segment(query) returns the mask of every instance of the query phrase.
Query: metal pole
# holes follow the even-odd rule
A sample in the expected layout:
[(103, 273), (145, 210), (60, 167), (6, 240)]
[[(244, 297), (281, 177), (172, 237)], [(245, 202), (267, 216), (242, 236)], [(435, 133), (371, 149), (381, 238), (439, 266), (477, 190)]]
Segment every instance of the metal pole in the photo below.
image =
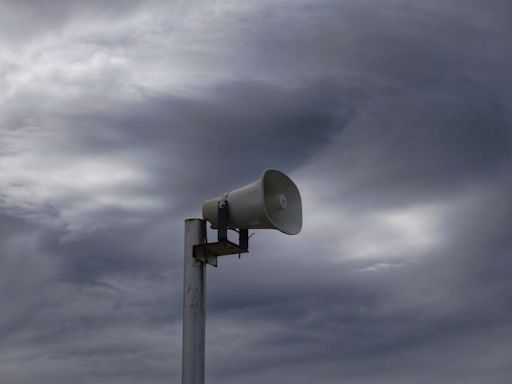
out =
[(206, 242), (206, 221), (199, 219), (186, 219), (185, 224), (184, 279), (183, 302), (183, 330), (182, 353), (182, 384), (204, 384), (205, 350), (205, 263), (195, 259), (193, 256), (193, 245), (202, 244)]

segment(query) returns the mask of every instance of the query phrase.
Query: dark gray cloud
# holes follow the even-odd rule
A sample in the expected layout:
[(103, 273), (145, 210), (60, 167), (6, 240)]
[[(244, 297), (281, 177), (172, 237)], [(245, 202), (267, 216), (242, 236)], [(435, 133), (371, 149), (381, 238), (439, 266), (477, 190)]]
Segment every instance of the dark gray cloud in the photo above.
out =
[(449, 1), (389, 1), (333, 1), (242, 4), (238, 2), (108, 2), (2, 2), (0, 58), (0, 281), (3, 310), (0, 316), (0, 376), (3, 383), (55, 382), (146, 383), (180, 382), (183, 218), (199, 215), (201, 201), (256, 179), (264, 168), (275, 167), (290, 173), (301, 189), (304, 203), (304, 229), (297, 238), (260, 230), (251, 240), (251, 253), (240, 258), (223, 258), (218, 269), (208, 269), (207, 380), (212, 383), (296, 382), (300, 383), (503, 383), (510, 376), (511, 266), (512, 188), (509, 177), (512, 161), (509, 6), (503, 2)]
[[(330, 80), (319, 80), (297, 87), (287, 88), (264, 83), (250, 82), (226, 83), (199, 97), (183, 97), (171, 95), (156, 95), (145, 98), (144, 102), (124, 104), (115, 108), (80, 116), (81, 124), (94, 127), (100, 130), (108, 127), (118, 130), (123, 141), (116, 145), (142, 147), (157, 153), (159, 157), (158, 161), (148, 164), (157, 175), (179, 175), (179, 184), (174, 178), (160, 177), (156, 192), (179, 196), (179, 206), (191, 206), (194, 201), (202, 200), (212, 194), (218, 194), (237, 186), (240, 181), (248, 182), (266, 168), (293, 169), (305, 163), (321, 148), (329, 144), (333, 135), (341, 130), (353, 119), (360, 97), (356, 92), (347, 90)], [(112, 142), (101, 143), (101, 137), (92, 137), (89, 145), (94, 148), (110, 149)], [(220, 179), (218, 174), (226, 172), (226, 177)]]

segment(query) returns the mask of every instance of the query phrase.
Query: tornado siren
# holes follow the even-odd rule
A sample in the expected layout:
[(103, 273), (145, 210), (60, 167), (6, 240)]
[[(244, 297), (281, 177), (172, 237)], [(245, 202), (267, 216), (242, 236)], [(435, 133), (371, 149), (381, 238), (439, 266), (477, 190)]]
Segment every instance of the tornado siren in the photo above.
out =
[(300, 193), (294, 182), (283, 172), (269, 168), (258, 180), (220, 196), (205, 201), (202, 208), (203, 218), (211, 223), (212, 228), (218, 228), (218, 211), (219, 203), (226, 201), (229, 205), (228, 224), (229, 228), (244, 229), (276, 229), (286, 234), (293, 235), (300, 233), (302, 225), (302, 207)]

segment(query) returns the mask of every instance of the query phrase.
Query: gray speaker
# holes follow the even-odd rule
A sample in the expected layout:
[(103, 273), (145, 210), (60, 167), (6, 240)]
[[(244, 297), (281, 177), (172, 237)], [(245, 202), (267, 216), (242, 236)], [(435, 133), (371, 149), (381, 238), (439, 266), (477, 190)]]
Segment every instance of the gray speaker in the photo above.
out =
[(211, 223), (213, 228), (218, 228), (218, 202), (224, 200), (228, 202), (229, 207), (228, 226), (232, 228), (243, 229), (276, 229), (286, 234), (293, 235), (300, 233), (302, 225), (302, 207), (300, 194), (296, 185), (287, 175), (280, 171), (268, 168), (257, 181), (217, 197), (205, 201), (202, 208), (203, 218)]

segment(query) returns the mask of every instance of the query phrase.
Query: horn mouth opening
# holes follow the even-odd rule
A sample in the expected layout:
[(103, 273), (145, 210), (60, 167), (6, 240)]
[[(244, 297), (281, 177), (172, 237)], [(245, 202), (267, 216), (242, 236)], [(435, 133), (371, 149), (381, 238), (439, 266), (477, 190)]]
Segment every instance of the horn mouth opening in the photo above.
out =
[(285, 234), (292, 235), (298, 234), (301, 230), (302, 226), (302, 207), (300, 193), (296, 185), (287, 175), (280, 171), (273, 169), (268, 169), (263, 172), (262, 179), (262, 184), (264, 200), (264, 208), (265, 214), (270, 223), (277, 229)]

